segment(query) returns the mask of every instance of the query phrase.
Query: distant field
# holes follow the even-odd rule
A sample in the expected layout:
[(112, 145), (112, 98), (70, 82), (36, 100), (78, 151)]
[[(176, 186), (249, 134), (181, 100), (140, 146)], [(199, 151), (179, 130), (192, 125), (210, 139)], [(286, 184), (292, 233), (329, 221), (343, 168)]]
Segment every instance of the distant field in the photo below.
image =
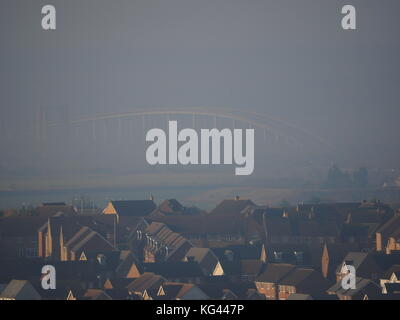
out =
[(253, 200), (256, 204), (262, 205), (279, 206), (283, 200), (293, 205), (317, 199), (324, 202), (340, 202), (369, 200), (377, 198), (385, 202), (400, 202), (400, 188), (348, 189), (339, 190), (333, 189), (304, 188), (300, 187), (289, 188), (275, 187), (262, 187), (259, 183), (255, 184), (249, 182), (247, 187), (235, 187), (235, 185), (246, 185), (240, 178), (234, 177), (229, 173), (199, 174), (195, 173), (173, 174), (154, 173), (154, 174), (100, 175), (74, 175), (36, 178), (30, 177), (8, 178), (0, 179), (0, 208), (19, 207), (23, 203), (37, 204), (43, 201), (70, 201), (75, 197), (85, 194), (93, 199), (97, 205), (102, 206), (109, 200), (148, 198), (152, 193), (155, 197), (157, 203), (167, 198), (176, 198), (186, 205), (195, 205), (204, 209), (210, 209), (224, 199), (233, 198), (237, 195), (241, 197)]

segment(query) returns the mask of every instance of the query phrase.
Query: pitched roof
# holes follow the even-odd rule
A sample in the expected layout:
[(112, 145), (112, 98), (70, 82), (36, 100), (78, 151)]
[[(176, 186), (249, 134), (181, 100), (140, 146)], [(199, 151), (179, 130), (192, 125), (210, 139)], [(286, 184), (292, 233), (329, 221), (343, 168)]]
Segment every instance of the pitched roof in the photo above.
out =
[(400, 228), (400, 215), (398, 214), (389, 219), (385, 224), (383, 224), (379, 229), (378, 227), (377, 233), (381, 233), (383, 236), (384, 237), (390, 237), (392, 233), (397, 232)]
[(134, 254), (132, 252), (128, 251), (129, 252), (123, 252), (121, 255), (121, 261), (117, 267), (115, 271), (115, 274), (119, 277), (124, 278), (128, 276), (131, 269), (133, 265), (136, 265), (138, 261)]
[(112, 299), (104, 290), (98, 289), (89, 289), (83, 294), (82, 298), (85, 300), (112, 300)]
[(190, 249), (189, 250), (185, 256), (185, 260), (188, 261), (192, 260), (198, 263), (202, 269), (208, 272), (212, 272), (216, 266), (217, 262), (218, 264), (218, 259), (212, 250), (208, 248), (202, 248), (194, 247)]
[(44, 224), (47, 218), (39, 217), (6, 217), (4, 218), (0, 218), (0, 236), (11, 237), (36, 237), (38, 228)]
[[(353, 265), (356, 270), (364, 263), (368, 256), (368, 253), (364, 252), (349, 252), (345, 257), (343, 262), (347, 264), (345, 265)], [(338, 267), (338, 271), (340, 270), (342, 266), (340, 264)]]
[(315, 270), (314, 269), (302, 268), (296, 268), (281, 279), (279, 284), (281, 285), (296, 286), (300, 284), (304, 281), (305, 281), (314, 274)]
[(350, 250), (351, 251), (355, 251), (360, 249), (359, 245), (355, 243), (354, 244), (348, 243), (343, 244), (339, 243), (325, 243), (324, 246), (324, 250), (326, 248), (329, 259), (329, 263), (338, 265), (342, 262)]
[(190, 290), (196, 286), (193, 284), (185, 283), (165, 282), (161, 285), (161, 288), (165, 295), (163, 296), (159, 296), (157, 297), (161, 299), (172, 300), (176, 300), (181, 298)]
[(359, 293), (364, 291), (366, 288), (371, 287), (377, 294), (380, 290), (379, 286), (372, 281), (368, 279), (360, 278), (362, 277), (357, 277), (356, 280), (356, 284), (355, 289), (344, 289), (342, 286), (341, 282), (339, 282), (335, 284), (327, 290), (327, 292), (345, 296), (353, 296)]
[(163, 276), (167, 279), (185, 278), (189, 278), (202, 277), (203, 273), (198, 263), (196, 262), (185, 262), (180, 261), (176, 262), (162, 262), (148, 263), (144, 263), (141, 268), (145, 272), (152, 273)]
[(62, 226), (63, 235), (66, 242), (74, 235), (84, 226), (90, 227), (91, 229), (100, 233), (104, 236), (108, 232), (113, 231), (114, 225), (114, 217), (107, 215), (94, 215), (92, 216), (86, 216), (66, 217), (62, 216), (52, 217), (47, 220), (38, 230), (40, 232), (44, 232), (50, 228), (50, 231), (53, 237), (58, 237)]
[(239, 233), (243, 228), (243, 221), (240, 216), (235, 216), (219, 214), (217, 215), (188, 215), (176, 216), (172, 215), (166, 216), (159, 216), (152, 215), (148, 218), (154, 222), (161, 222), (166, 224), (175, 231), (187, 235), (196, 235), (230, 233)]
[(34, 288), (29, 281), (25, 280), (12, 280), (6, 287), (0, 295), (0, 298), (2, 298), (20, 300), (37, 300), (41, 299), (40, 295), (38, 293)]
[(224, 247), (218, 248), (212, 248), (212, 250), (220, 260), (222, 260), (227, 259), (227, 255), (232, 255), (234, 260), (255, 260), (260, 258), (261, 252), (261, 246), (259, 245), (229, 245)]
[(158, 245), (159, 244), (169, 249), (168, 250), (167, 259), (178, 261), (182, 260), (187, 252), (193, 245), (185, 238), (179, 234), (171, 230), (168, 226), (163, 223), (157, 222), (152, 222), (145, 230), (146, 234), (152, 237), (151, 238), (157, 242), (157, 247), (150, 244), (146, 245), (145, 249), (149, 251), (156, 251), (160, 248)]
[(278, 264), (268, 263), (263, 273), (261, 274), (256, 278), (256, 282), (274, 283), (278, 283), (278, 282), (296, 268), (294, 267), (296, 266), (289, 264)]
[(105, 290), (114, 289), (118, 289), (118, 290), (122, 289), (126, 289), (129, 284), (132, 283), (133, 280), (129, 278), (108, 278), (105, 282), (103, 286)]
[(166, 279), (159, 275), (155, 275), (154, 273), (144, 273), (142, 276), (136, 279), (127, 286), (128, 290), (131, 292), (137, 292), (144, 293), (145, 290), (159, 289), (159, 286), (166, 281)]
[(74, 207), (69, 205), (65, 205), (65, 203), (55, 203), (53, 204), (44, 204), (41, 206), (36, 207), (33, 212), (33, 215), (41, 217), (48, 218), (57, 215), (69, 216), (72, 217), (77, 215), (77, 212)]
[(114, 246), (107, 240), (97, 232), (90, 229), (84, 226), (79, 233), (78, 237), (74, 238), (72, 242), (65, 246), (73, 252), (78, 252), (79, 250), (83, 250), (87, 253), (88, 252), (103, 252), (115, 250)]
[(386, 293), (389, 294), (400, 294), (400, 283), (386, 283), (384, 284), (386, 291)]
[(146, 216), (156, 209), (156, 206), (153, 200), (130, 200), (126, 201), (110, 201), (118, 215), (123, 216)]
[(241, 264), (240, 273), (242, 275), (249, 275), (256, 276), (260, 274), (263, 269), (264, 265), (264, 263), (260, 260), (241, 260)]
[(241, 214), (241, 213), (246, 207), (256, 205), (250, 200), (234, 200), (229, 199), (223, 201), (214, 208), (209, 214), (212, 215), (232, 215), (236, 216)]
[(393, 272), (400, 281), (400, 265), (393, 265), (384, 273), (383, 278), (385, 279), (389, 279), (393, 274)]
[(170, 199), (162, 202), (157, 209), (160, 213), (167, 214), (183, 214), (185, 210), (184, 206), (175, 199)]

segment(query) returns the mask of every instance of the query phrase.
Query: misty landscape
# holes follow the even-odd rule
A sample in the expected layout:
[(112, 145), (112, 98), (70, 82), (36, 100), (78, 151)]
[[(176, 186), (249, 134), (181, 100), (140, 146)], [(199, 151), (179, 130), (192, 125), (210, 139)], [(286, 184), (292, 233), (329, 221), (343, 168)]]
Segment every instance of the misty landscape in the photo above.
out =
[[(400, 72), (399, 1), (354, 0), (354, 7), (345, 1), (285, 0), (121, 0), (43, 1), (1, 0), (0, 11), (0, 300), (158, 300), (327, 300), (400, 300), (400, 145), (399, 132)], [(198, 311), (163, 304), (162, 309), (148, 309), (151, 314), (185, 316)]]
[[(239, 192), (257, 197), (264, 203), (276, 204), (282, 201), (309, 201), (315, 196), (327, 201), (341, 200), (362, 200), (376, 192), (387, 200), (395, 202), (398, 192), (393, 190), (399, 177), (398, 102), (399, 42), (398, 38), (397, 3), (391, 0), (382, 10), (374, 0), (359, 9), (362, 28), (352, 33), (345, 33), (336, 26), (336, 3), (315, 4), (311, 1), (274, 3), (254, 0), (250, 5), (236, 1), (232, 3), (205, 1), (201, 3), (172, 0), (167, 3), (156, 1), (137, 2), (121, 1), (117, 3), (83, 1), (78, 7), (58, 1), (58, 27), (56, 32), (44, 33), (33, 14), (36, 4), (19, 1), (3, 1), (0, 12), (2, 26), (0, 138), (2, 154), (0, 160), (0, 207), (7, 207), (44, 199), (66, 198), (88, 193), (103, 203), (106, 197), (115, 198), (121, 190), (127, 198), (154, 193), (164, 199), (173, 188), (187, 201), (199, 203), (208, 198), (207, 192), (231, 195)], [(232, 168), (204, 166), (198, 168), (177, 166), (151, 167), (145, 161), (145, 131), (157, 127), (166, 127), (168, 119), (178, 119), (184, 125), (192, 124), (192, 115), (167, 114), (176, 108), (194, 110), (223, 108), (244, 114), (259, 113), (278, 123), (278, 133), (256, 126), (255, 171), (250, 177), (236, 177), (231, 174)], [(329, 170), (334, 165), (351, 174), (360, 168), (368, 169), (368, 183), (361, 188), (375, 191), (330, 192), (325, 189), (361, 189), (357, 184), (326, 185)], [(198, 114), (196, 121), (197, 128), (254, 127), (251, 122)], [(166, 110), (163, 115), (145, 115), (71, 123), (75, 120), (97, 118), (102, 115), (123, 114), (155, 109)], [(291, 144), (284, 140), (292, 135), (299, 139), (299, 144)], [(19, 201), (19, 193), (28, 197), (30, 201)], [(69, 195), (64, 197), (55, 191), (66, 191)], [(384, 184), (390, 191), (382, 190)]]

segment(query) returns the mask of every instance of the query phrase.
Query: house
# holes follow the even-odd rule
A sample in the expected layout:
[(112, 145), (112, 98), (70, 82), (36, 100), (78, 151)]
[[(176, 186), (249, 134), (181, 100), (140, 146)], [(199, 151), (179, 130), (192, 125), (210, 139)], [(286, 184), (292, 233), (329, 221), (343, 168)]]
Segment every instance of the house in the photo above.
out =
[(195, 246), (200, 247), (212, 247), (226, 245), (227, 243), (234, 244), (246, 244), (246, 238), (245, 227), (246, 225), (244, 216), (212, 215), (207, 215), (198, 214), (194, 215), (185, 215), (179, 216), (171, 215), (167, 216), (153, 215), (149, 218), (153, 222), (158, 222), (166, 224), (174, 231), (180, 234), (188, 240)]
[(376, 230), (376, 251), (381, 252), (385, 252), (389, 255), (392, 251), (396, 251), (400, 250), (400, 240), (399, 242), (400, 234), (400, 214), (398, 211), (393, 217), (380, 227)]
[(40, 279), (37, 277), (31, 280), (32, 283), (44, 299), (49, 300), (55, 300), (66, 299), (71, 289), (74, 295), (75, 294), (77, 298), (82, 299), (83, 294), (89, 289), (101, 288), (103, 283), (107, 277), (107, 273), (104, 272), (102, 265), (97, 261), (49, 261), (48, 263), (54, 266), (56, 270), (56, 290), (42, 290)]
[(114, 244), (116, 239), (115, 231), (116, 227), (115, 221), (112, 216), (99, 215), (97, 216), (85, 216), (71, 217), (57, 216), (49, 218), (37, 231), (38, 255), (44, 258), (49, 258), (56, 260), (66, 259), (67, 255), (65, 251), (64, 247), (72, 237), (76, 236), (79, 232), (83, 232), (83, 227), (86, 227), (98, 234), (98, 237), (102, 237), (107, 241)]
[(385, 296), (390, 300), (400, 300), (400, 283), (385, 283), (382, 289), (382, 294)]
[[(97, 261), (43, 261), (43, 259), (35, 258), (37, 259), (26, 259), (0, 260), (0, 283), (7, 283), (14, 279), (21, 279), (28, 280), (35, 289), (43, 298), (52, 300), (57, 299), (64, 299), (67, 292), (70, 288), (85, 289), (93, 288), (99, 286), (102, 274), (102, 268)], [(46, 263), (55, 267), (56, 270), (57, 290), (43, 290), (40, 277), (42, 268)]]
[(263, 245), (259, 243), (255, 244), (244, 244), (234, 245), (230, 244), (219, 247), (210, 247), (220, 261), (227, 260), (231, 261), (236, 260), (260, 260), (264, 261), (261, 256), (262, 256)]
[(88, 227), (81, 227), (68, 241), (64, 243), (63, 231), (62, 227), (60, 231), (61, 253), (61, 260), (64, 261), (85, 260), (97, 258), (99, 254), (102, 254), (116, 250), (112, 244), (101, 235), (98, 232), (94, 231)]
[(200, 267), (204, 275), (208, 276), (210, 275), (214, 275), (218, 266), (219, 262), (217, 257), (212, 250), (208, 248), (204, 248), (192, 247), (186, 254), (183, 261), (192, 261), (197, 263)]
[(317, 271), (313, 269), (309, 268), (295, 268), (283, 277), (278, 283), (278, 300), (285, 300), (292, 294), (300, 293), (301, 294), (309, 294), (315, 298), (318, 298), (328, 287), (328, 281)]
[(133, 245), (139, 251), (141, 251), (138, 256), (143, 256), (143, 261), (146, 262), (173, 261), (182, 261), (187, 253), (193, 246), (188, 240), (178, 233), (172, 231), (166, 224), (158, 222), (153, 222), (144, 229), (146, 230), (137, 230), (137, 235)]
[(104, 290), (98, 289), (89, 289), (83, 294), (82, 299), (85, 300), (112, 300), (112, 299)]
[(332, 279), (336, 279), (336, 269), (339, 264), (344, 260), (346, 256), (349, 251), (357, 251), (361, 248), (356, 244), (350, 244), (346, 243), (342, 244), (331, 244), (325, 243), (323, 249), (321, 257), (321, 266), (322, 274), (325, 278)]
[(66, 300), (91, 300), (95, 301), (98, 300), (100, 301), (105, 300), (103, 301), (109, 300), (113, 300), (111, 296), (104, 290), (100, 289), (89, 289), (85, 290), (79, 289), (70, 289), (68, 293)]
[(148, 200), (143, 200), (113, 201), (109, 202), (105, 209), (103, 210), (103, 214), (108, 215), (113, 215), (117, 217), (117, 221), (121, 217), (143, 217), (148, 215), (157, 208), (152, 198)]
[(180, 202), (175, 199), (164, 200), (150, 215), (150, 218), (154, 219), (171, 216), (178, 216), (195, 215), (204, 214), (206, 213), (197, 208), (193, 207), (187, 207), (183, 206)]
[(132, 281), (127, 287), (130, 295), (135, 294), (140, 295), (144, 300), (150, 300), (157, 295), (159, 289), (162, 284), (168, 280), (159, 275), (152, 273), (144, 273), (138, 278)]
[(209, 213), (210, 216), (220, 215), (233, 217), (241, 215), (242, 211), (247, 207), (256, 205), (250, 200), (243, 200), (238, 197), (235, 197), (235, 199), (230, 199), (224, 200), (219, 204), (212, 210)]
[(372, 242), (375, 237), (375, 233), (379, 226), (379, 224), (373, 223), (366, 223), (362, 224), (343, 224), (340, 231), (340, 243), (358, 244), (364, 248), (369, 248), (372, 244)]
[(281, 280), (287, 275), (295, 269), (295, 265), (285, 264), (280, 264), (268, 263), (263, 271), (260, 275), (256, 277), (255, 282), (254, 280), (256, 286), (259, 293), (264, 295), (268, 300), (274, 300), (278, 299), (278, 292), (279, 294), (278, 286)]
[(355, 268), (356, 276), (362, 278), (368, 279), (377, 280), (379, 276), (382, 271), (382, 269), (377, 263), (376, 257), (373, 254), (365, 252), (349, 252), (345, 257), (341, 264), (337, 267), (336, 272), (336, 282), (340, 282), (349, 272), (348, 266), (352, 266)]
[(164, 282), (160, 287), (157, 293), (157, 300), (207, 300), (208, 296), (197, 286), (193, 284), (173, 282)]
[(64, 216), (73, 217), (78, 215), (76, 208), (63, 202), (55, 202), (53, 203), (43, 203), (39, 206), (34, 209), (32, 213), (32, 216), (36, 216), (47, 219), (54, 216)]
[(226, 277), (232, 281), (239, 281), (243, 282), (246, 281), (253, 282), (256, 277), (261, 273), (264, 267), (264, 263), (260, 260), (224, 260), (219, 263), (221, 263), (222, 271), (222, 275)]
[(134, 279), (130, 278), (118, 278), (111, 277), (107, 278), (103, 285), (103, 289), (107, 291), (108, 290), (120, 290), (127, 289), (127, 286), (131, 283), (132, 283)]
[(380, 287), (374, 282), (368, 279), (361, 278), (356, 276), (356, 282), (355, 289), (344, 289), (340, 281), (328, 289), (327, 292), (330, 295), (335, 295), (341, 300), (370, 300), (378, 298), (380, 295)]
[(391, 287), (391, 291), (392, 291), (399, 286), (387, 286), (387, 284), (400, 284), (400, 265), (393, 265), (390, 269), (386, 271), (380, 279), (380, 285), (382, 289), (382, 294), (387, 294), (388, 292), (387, 288)]
[(120, 252), (120, 262), (118, 266), (116, 267), (115, 272), (115, 276), (119, 278), (123, 278), (127, 279), (138, 278), (141, 274), (137, 266), (139, 261), (137, 257), (130, 251), (125, 250)]
[(210, 277), (206, 279), (203, 279), (202, 283), (198, 285), (201, 290), (212, 300), (264, 300), (264, 297), (258, 293), (254, 283), (246, 282), (234, 282), (230, 281), (227, 277), (222, 276), (220, 277)]
[(32, 217), (8, 217), (0, 218), (0, 254), (2, 258), (34, 258), (38, 257), (38, 245), (37, 230), (46, 220), (45, 218), (37, 217)]
[(340, 233), (340, 229), (337, 222), (333, 219), (329, 220), (325, 220), (321, 218), (317, 218), (313, 210), (308, 215), (304, 216), (297, 213), (283, 209), (255, 206), (248, 206), (243, 212), (244, 216), (247, 217), (246, 225), (251, 225), (254, 233), (261, 234), (260, 238), (265, 245), (292, 244), (296, 245), (303, 244), (313, 244), (334, 243), (338, 241)]
[(279, 244), (267, 244), (263, 245), (260, 259), (266, 262), (271, 263), (282, 263), (291, 264), (299, 266), (310, 266), (315, 268), (319, 268), (321, 263), (321, 256), (322, 248), (319, 243), (315, 244), (286, 244), (283, 243)]
[(336, 203), (324, 203), (300, 204), (296, 206), (294, 212), (291, 213), (300, 218), (308, 218), (312, 217), (320, 221), (334, 221), (339, 224), (344, 223), (347, 217), (349, 212), (353, 211), (358, 209), (362, 204), (361, 202), (338, 202)]
[(41, 297), (29, 281), (25, 280), (12, 280), (5, 288), (0, 294), (0, 300), (41, 300)]

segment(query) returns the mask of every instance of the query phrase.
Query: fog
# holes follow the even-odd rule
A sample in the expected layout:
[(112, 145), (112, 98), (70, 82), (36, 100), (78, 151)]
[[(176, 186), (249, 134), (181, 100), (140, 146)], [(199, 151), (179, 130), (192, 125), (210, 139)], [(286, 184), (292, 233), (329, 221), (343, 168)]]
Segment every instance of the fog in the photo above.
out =
[[(111, 133), (103, 132), (105, 138), (95, 143), (88, 138), (92, 129), (86, 125), (69, 128), (72, 138), (62, 130), (47, 131), (48, 140), (45, 144), (36, 142), (38, 109), (45, 109), (49, 118), (57, 122), (66, 111), (69, 119), (150, 108), (183, 108), (222, 107), (236, 110), (261, 112), (291, 124), (297, 130), (305, 130), (324, 140), (329, 148), (314, 145), (290, 150), (280, 144), (266, 147), (261, 138), (256, 141), (255, 177), (276, 175), (297, 170), (308, 176), (310, 168), (325, 167), (335, 162), (343, 167), (398, 168), (400, 149), (398, 133), (400, 79), (399, 75), (400, 37), (399, 2), (395, 0), (380, 1), (374, 0), (350, 1), (357, 8), (357, 31), (344, 31), (341, 27), (341, 7), (349, 1), (283, 0), (276, 1), (258, 0), (227, 0), (55, 1), (50, 1), (57, 9), (57, 31), (44, 31), (41, 27), (41, 9), (48, 1), (2, 0), (0, 4), (0, 106), (0, 143), (1, 147), (0, 176), (10, 185), (16, 184), (26, 189), (34, 188), (36, 182), (27, 183), (21, 176), (46, 176), (46, 188), (62, 184), (66, 176), (101, 174), (142, 174), (140, 182), (157, 183), (157, 174), (206, 172), (213, 176), (217, 168), (149, 167), (145, 162), (144, 132), (141, 119), (133, 119), (131, 124), (123, 123), (124, 137), (119, 143)], [(165, 125), (167, 119), (163, 116), (146, 118), (145, 129)], [(104, 128), (115, 128), (115, 123), (111, 122), (97, 127), (97, 135), (101, 135)], [(174, 176), (174, 183), (190, 184), (192, 180)], [(71, 187), (84, 187), (82, 180), (75, 180)], [(191, 123), (189, 118), (180, 117), (183, 127)], [(232, 168), (223, 168), (222, 173), (232, 174)], [(228, 120), (221, 119), (219, 126), (228, 125)], [(199, 126), (208, 120), (199, 118)], [(238, 186), (247, 180), (237, 180)], [(210, 185), (217, 183), (210, 177)]]

